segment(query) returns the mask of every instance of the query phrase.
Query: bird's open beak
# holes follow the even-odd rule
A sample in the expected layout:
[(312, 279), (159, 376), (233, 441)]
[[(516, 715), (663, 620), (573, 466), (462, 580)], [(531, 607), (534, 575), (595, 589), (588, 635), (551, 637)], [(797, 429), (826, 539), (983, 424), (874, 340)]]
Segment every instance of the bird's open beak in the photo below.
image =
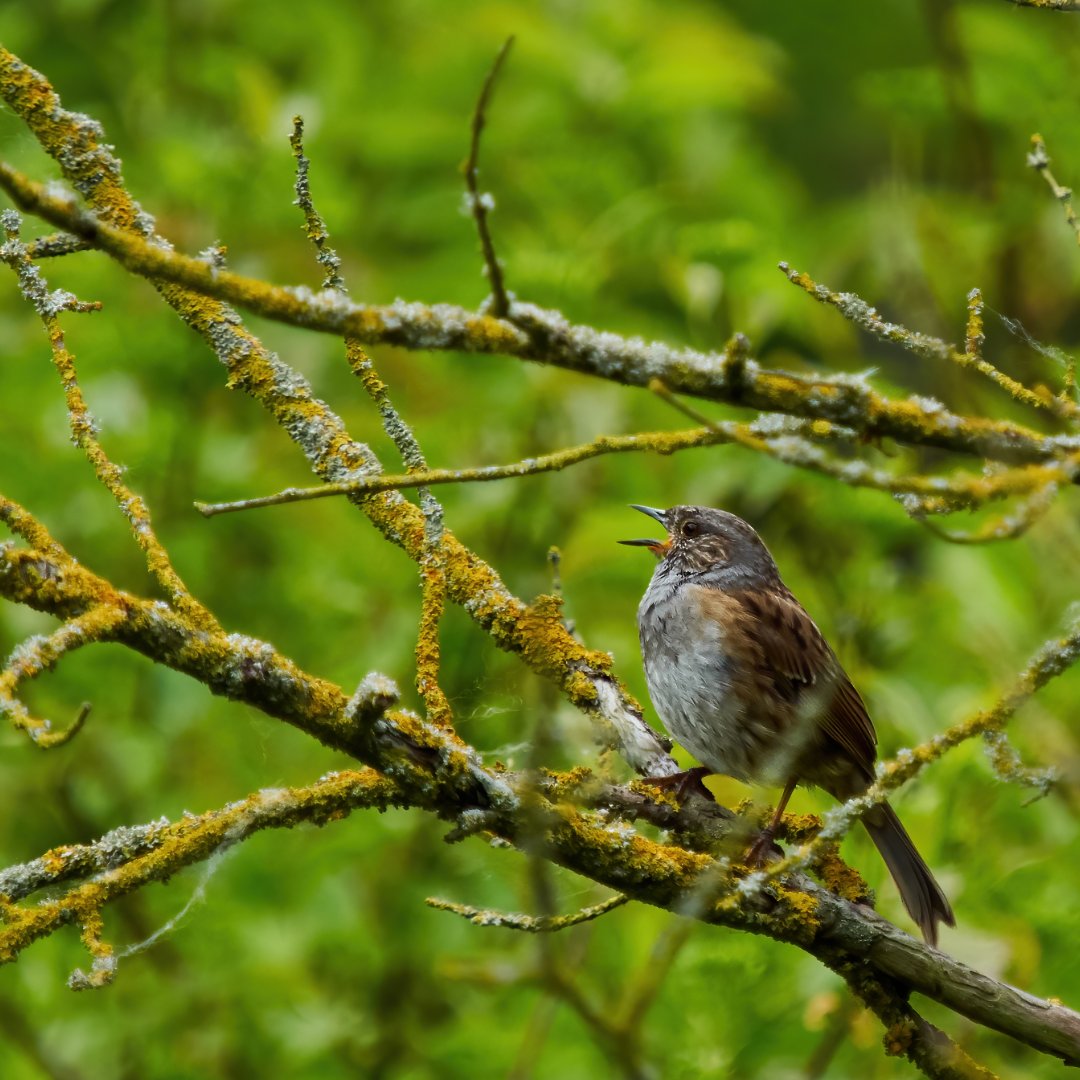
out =
[[(643, 538), (617, 541), (621, 544), (628, 546), (640, 546), (649, 548), (658, 558), (662, 558), (670, 550), (670, 537), (662, 541), (649, 538)], [(647, 515), (666, 527), (666, 513), (661, 510), (631, 503), (632, 508)]]

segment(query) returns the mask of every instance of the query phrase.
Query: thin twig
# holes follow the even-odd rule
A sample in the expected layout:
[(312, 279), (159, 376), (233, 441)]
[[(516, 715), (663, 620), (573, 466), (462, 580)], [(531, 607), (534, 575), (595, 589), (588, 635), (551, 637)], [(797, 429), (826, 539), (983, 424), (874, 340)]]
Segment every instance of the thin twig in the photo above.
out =
[(219, 514), (342, 495), (364, 494), (426, 486), (489, 481), (527, 476), (559, 470), (601, 455), (645, 450), (665, 454), (681, 449), (731, 441), (727, 430), (696, 429), (692, 431), (647, 433), (623, 436), (601, 436), (593, 442), (508, 464), (451, 469), (433, 469), (404, 474), (386, 475), (340, 484), (329, 484), (308, 488), (292, 488), (267, 496), (218, 504), (194, 503), (197, 510), (207, 518)]
[[(445, 607), (447, 587), (444, 561), (441, 552), (444, 524), (444, 509), (426, 484), (417, 484), (420, 506), (424, 516), (424, 551), (419, 563), (421, 579), (421, 609), (416, 646), (416, 686), (425, 702), (428, 718), (439, 726), (448, 727), (452, 719), (452, 709), (439, 681), (441, 659), (440, 626)], [(428, 472), (426, 459), (415, 435), (391, 401), (388, 388), (356, 338), (346, 338), (346, 354), (350, 365), (379, 411), (386, 432), (394, 443), (410, 476)]]
[(1060, 366), (1063, 370), (1063, 387), (1059, 397), (1075, 403), (1077, 363), (1076, 358), (1073, 354), (1066, 353), (1061, 348), (1044, 344), (1033, 337), (1017, 318), (1006, 316), (992, 308), (986, 307), (1009, 333), (1021, 340), (1026, 346)]
[(996, 775), (1004, 782), (1014, 783), (1033, 789), (1033, 794), (1023, 805), (1027, 805), (1047, 796), (1060, 778), (1059, 770), (1053, 765), (1039, 768), (1025, 765), (1019, 753), (1009, 740), (1007, 733), (1001, 729), (982, 733), (982, 737), (987, 755)]
[(1050, 510), (1061, 487), (1057, 482), (1051, 482), (1038, 489), (1029, 497), (1016, 504), (1010, 512), (992, 517), (975, 530), (963, 531), (946, 529), (930, 518), (913, 510), (910, 505), (906, 507), (911, 516), (935, 535), (948, 542), (961, 545), (975, 545), (1014, 539), (1024, 534)]
[(59, 232), (32, 240), (27, 243), (27, 253), (32, 260), (59, 257), (70, 254), (86, 251), (93, 250), (93, 245), (86, 240), (65, 232)]
[[(1031, 137), (1032, 148), (1026, 158), (1028, 166), (1041, 173), (1046, 181), (1053, 195), (1062, 205), (1066, 222), (1075, 232), (1078, 244), (1080, 244), (1080, 220), (1072, 204), (1072, 190), (1059, 184), (1049, 170), (1050, 158), (1042, 135), (1036, 134)], [(1039, 4), (1034, 3), (1030, 6), (1055, 6), (1059, 10), (1080, 10), (1080, 0), (1069, 0), (1071, 6), (1067, 8), (1049, 3)]]
[(21, 685), (54, 668), (64, 656), (93, 643), (111, 640), (118, 629), (127, 620), (127, 612), (118, 606), (101, 604), (80, 615), (68, 618), (64, 624), (47, 636), (35, 636), (23, 642), (13, 650), (0, 673), (0, 716), (6, 716), (16, 729), (25, 731), (34, 744), (44, 749), (56, 748), (66, 744), (81, 730), (91, 711), (92, 705), (83, 702), (74, 721), (66, 727), (56, 729), (49, 719), (33, 716), (17, 695)]
[(651, 452), (666, 455), (684, 450), (731, 443), (766, 454), (786, 463), (825, 474), (851, 486), (868, 487), (898, 495), (915, 495), (942, 502), (940, 512), (976, 507), (994, 499), (1041, 490), (1051, 483), (1068, 483), (1080, 467), (1080, 452), (1054, 465), (1017, 466), (986, 477), (959, 470), (947, 476), (889, 473), (857, 460), (833, 460), (824, 456), (812, 442), (847, 445), (856, 441), (853, 431), (828, 422), (766, 417), (749, 424), (732, 421), (710, 421), (684, 403), (678, 403), (681, 410), (709, 424), (703, 428), (596, 437), (592, 442), (507, 464), (389, 474), (306, 488), (288, 488), (275, 494), (222, 503), (194, 502), (195, 508), (206, 517), (342, 495), (360, 495), (427, 486), (494, 481), (557, 471), (608, 453)]
[(951, 349), (950, 358), (960, 366), (975, 370), (989, 379), (1015, 399), (1034, 408), (1045, 409), (1057, 416), (1075, 420), (1079, 414), (1074, 403), (1029, 388), (1001, 371), (983, 357), (982, 348), (985, 338), (983, 327), (983, 300), (981, 290), (973, 287), (967, 298), (967, 316), (964, 353)]
[(468, 158), (463, 167), (468, 208), (476, 224), (491, 292), (490, 312), (497, 318), (504, 318), (510, 310), (510, 302), (505, 288), (502, 268), (496, 254), (488, 223), (488, 214), (494, 207), (494, 201), (490, 193), (480, 192), (478, 184), (478, 171), (481, 136), (485, 125), (487, 109), (499, 74), (514, 41), (514, 37), (510, 35), (502, 46), (484, 82), (472, 116), (470, 149)]
[(23, 294), (34, 307), (48, 336), (53, 361), (64, 389), (72, 438), (91, 464), (98, 479), (109, 492), (128, 521), (134, 539), (143, 552), (148, 569), (177, 609), (183, 610), (204, 627), (217, 624), (207, 609), (195, 599), (173, 566), (169, 554), (154, 532), (149, 508), (143, 499), (124, 483), (122, 469), (110, 460), (97, 437), (98, 425), (87, 405), (78, 380), (74, 355), (67, 349), (65, 336), (58, 317), (61, 311), (90, 311), (99, 309), (101, 304), (80, 302), (73, 295), (59, 290), (50, 292), (46, 281), (30, 257), (27, 247), (19, 238), (20, 218), (16, 211), (5, 210), (0, 217), (7, 238), (0, 248), (0, 257), (17, 275)]
[(594, 920), (628, 902), (628, 897), (620, 893), (597, 904), (588, 906), (570, 914), (533, 916), (521, 913), (503, 912), (473, 906), (435, 897), (426, 898), (424, 903), (433, 908), (454, 913), (478, 926), (507, 928), (528, 933), (553, 933)]
[(305, 156), (303, 144), (304, 121), (302, 117), (298, 115), (293, 118), (293, 128), (290, 141), (297, 167), (295, 184), (296, 202), (304, 214), (306, 234), (316, 248), (316, 259), (327, 272), (321, 287), (345, 294), (346, 288), (341, 272), (341, 261), (335, 250), (328, 245), (329, 233), (323, 220), (314, 206), (310, 190), (309, 176), (310, 160)]

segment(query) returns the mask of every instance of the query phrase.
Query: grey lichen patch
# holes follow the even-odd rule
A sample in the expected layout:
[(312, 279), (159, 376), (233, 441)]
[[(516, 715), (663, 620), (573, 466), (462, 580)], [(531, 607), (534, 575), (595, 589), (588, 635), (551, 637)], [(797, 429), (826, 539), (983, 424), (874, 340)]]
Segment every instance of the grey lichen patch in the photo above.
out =
[(128, 861), (133, 855), (150, 849), (156, 845), (161, 831), (170, 824), (165, 816), (144, 825), (118, 827), (105, 834), (92, 845), (92, 849), (100, 854), (102, 867), (109, 868), (119, 866)]
[(59, 847), (34, 860), (12, 866), (0, 871), (0, 894), (13, 901), (17, 901), (45, 887), (65, 880), (87, 877), (122, 865), (138, 855), (154, 849), (161, 842), (162, 830), (169, 824), (168, 819), (162, 818), (147, 824), (116, 828), (90, 844)]
[(397, 704), (400, 699), (400, 693), (396, 684), (390, 677), (378, 672), (369, 672), (360, 682), (345, 709), (345, 717), (355, 723), (366, 724), (389, 708)]
[(67, 984), (68, 988), (74, 991), (80, 991), (98, 989), (113, 982), (118, 966), (118, 959), (114, 954), (110, 953), (93, 959), (90, 971), (86, 972), (80, 968), (73, 970), (68, 979)]
[(1061, 778), (1061, 772), (1053, 765), (1040, 768), (1025, 765), (1019, 753), (1009, 740), (1005, 731), (996, 730), (983, 733), (983, 739), (986, 753), (998, 778), (1005, 783), (1014, 783), (1033, 789), (1033, 794), (1024, 805), (1047, 796)]
[(302, 305), (304, 310), (318, 313), (328, 327), (334, 325), (335, 319), (339, 328), (344, 331), (347, 317), (359, 310), (339, 289), (331, 287), (316, 290), (304, 285), (284, 287), (284, 291), (296, 299)]
[(224, 642), (226, 650), (223, 656), (224, 663), (218, 672), (217, 682), (222, 692), (231, 697), (246, 697), (256, 688), (261, 698), (286, 696), (293, 696), (297, 688), (297, 683), (282, 658), (269, 643), (241, 634), (227, 635)]
[(0, 258), (16, 272), (22, 293), (42, 318), (51, 319), (63, 311), (83, 311), (92, 309), (98, 306), (84, 304), (71, 292), (61, 289), (50, 291), (44, 277), (29, 255), (27, 246), (19, 239), (21, 216), (14, 210), (8, 209), (0, 213), (0, 225), (4, 230), (6, 238), (0, 246)]

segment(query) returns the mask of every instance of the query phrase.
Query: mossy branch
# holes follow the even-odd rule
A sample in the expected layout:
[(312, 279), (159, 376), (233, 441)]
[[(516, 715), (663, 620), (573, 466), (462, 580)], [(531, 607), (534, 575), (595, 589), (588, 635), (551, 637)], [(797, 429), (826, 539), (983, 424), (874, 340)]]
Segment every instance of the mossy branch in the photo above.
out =
[[(199, 332), (216, 331), (218, 353), (227, 364), (238, 356), (209, 299), (223, 300), (270, 319), (371, 344), (393, 344), (407, 349), (494, 353), (553, 365), (627, 385), (645, 387), (657, 377), (676, 392), (760, 410), (825, 421), (853, 428), (866, 438), (890, 437), (908, 446), (930, 446), (1010, 464), (1043, 463), (1080, 447), (1076, 435), (1046, 435), (1012, 422), (955, 414), (940, 403), (917, 397), (894, 400), (873, 389), (863, 377), (822, 378), (766, 369), (737, 350), (708, 354), (572, 325), (556, 312), (515, 302), (509, 322), (448, 305), (399, 302), (383, 307), (350, 303), (333, 290), (315, 294), (306, 289), (276, 286), (224, 270), (204, 260), (180, 255), (59, 198), (7, 165), (0, 162), (0, 185), (26, 210), (68, 230), (104, 250), (131, 271), (159, 284), (167, 300), (178, 285), (205, 299), (198, 306), (176, 294), (179, 313)], [(3, 55), (0, 51), (0, 94), (5, 87)], [(232, 385), (244, 385), (236, 375)]]
[[(596, 721), (601, 740), (619, 747), (634, 768), (646, 775), (663, 775), (677, 770), (662, 741), (642, 719), (640, 707), (611, 675), (611, 657), (583, 647), (568, 634), (550, 604), (542, 598), (530, 607), (511, 594), (495, 572), (446, 531), (437, 544), (437, 558), (445, 568), (448, 600), (460, 604), (500, 647), (519, 655), (538, 673), (555, 681), (571, 701)], [(371, 448), (350, 438), (340, 418), (313, 395), (307, 382), (266, 348), (225, 304), (175, 283), (160, 281), (156, 287), (185, 323), (205, 340), (229, 371), (229, 385), (247, 391), (295, 441), (323, 481), (348, 483), (383, 471)], [(87, 200), (95, 215), (75, 210), (73, 203), (40, 193), (109, 233), (122, 246), (134, 243), (147, 253), (168, 254), (169, 244), (153, 234), (153, 220), (139, 210), (122, 182), (119, 163), (102, 143), (100, 128), (83, 116), (66, 110), (46, 79), (0, 47), (0, 94), (65, 170), (65, 176)], [(425, 514), (395, 492), (352, 498), (383, 535), (419, 563), (432, 555)], [(209, 278), (231, 275), (208, 261), (182, 259), (187, 267), (196, 267)], [(476, 326), (503, 325), (488, 317), (475, 317)], [(321, 294), (340, 302), (339, 292)], [(364, 334), (343, 333), (363, 341)]]
[[(707, 898), (727, 881), (731, 872), (708, 857), (649, 840), (626, 826), (582, 813), (565, 804), (544, 803), (534, 806), (527, 824), (513, 806), (494, 807), (486, 820), (499, 836), (534, 851), (536, 821), (543, 822), (546, 858), (640, 901), (688, 914), (705, 922), (755, 932), (800, 947), (849, 979), (853, 970), (925, 994), (961, 1014), (1013, 1036), (1041, 1051), (1072, 1061), (1080, 1060), (1080, 1014), (1016, 991), (920, 943), (865, 908), (844, 901), (801, 878), (750, 905), (713, 903)], [(56, 849), (27, 864), (0, 871), (0, 962), (12, 961), (33, 942), (73, 922), (90, 926), (106, 905), (152, 881), (160, 881), (264, 829), (336, 821), (355, 809), (413, 804), (395, 779), (367, 769), (332, 774), (305, 788), (262, 790), (226, 807), (196, 817), (115, 831), (94, 844)], [(44, 887), (90, 876), (58, 897), (30, 907), (17, 902)], [(917, 1043), (899, 1048), (911, 1057)]]

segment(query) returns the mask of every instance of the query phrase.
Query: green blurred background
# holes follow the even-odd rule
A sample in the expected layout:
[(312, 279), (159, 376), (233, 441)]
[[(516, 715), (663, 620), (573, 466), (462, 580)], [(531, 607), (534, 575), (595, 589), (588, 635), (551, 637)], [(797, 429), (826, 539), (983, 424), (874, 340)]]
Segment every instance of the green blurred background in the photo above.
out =
[[(1044, 184), (1023, 165), (1031, 133), (1045, 135), (1061, 182), (1080, 185), (1080, 22), (988, 1), (873, 4), (665, 1), (281, 3), (0, 2), (3, 43), (49, 77), (67, 105), (100, 119), (123, 161), (129, 187), (184, 252), (226, 243), (232, 268), (285, 284), (320, 281), (292, 196), (291, 116), (305, 115), (313, 188), (356, 300), (480, 303), (486, 291), (459, 175), (477, 88), (503, 39), (518, 36), (484, 136), (481, 183), (496, 196), (495, 237), (515, 294), (597, 327), (711, 349), (741, 330), (765, 364), (823, 371), (876, 369), (883, 390), (934, 394), (956, 409), (1031, 420), (991, 387), (867, 339), (783, 280), (780, 258), (917, 329), (959, 339), (969, 288), (1043, 340), (1077, 348), (1080, 254)], [(73, 930), (39, 943), (0, 973), (0, 1074), (5, 1078), (618, 1076), (574, 1013), (548, 1007), (533, 984), (536, 942), (508, 931), (483, 930), (422, 905), (427, 894), (520, 911), (533, 905), (522, 857), (472, 841), (448, 848), (438, 822), (395, 811), (253, 839), (217, 866), (200, 903), (160, 945), (122, 962), (115, 985), (91, 995), (66, 990), (67, 972), (87, 962)], [(852, 490), (728, 447), (663, 459), (613, 456), (545, 477), (441, 490), (450, 527), (526, 598), (550, 588), (547, 548), (560, 547), (568, 611), (587, 644), (614, 652), (624, 679), (644, 699), (634, 618), (649, 559), (613, 544), (641, 528), (627, 504), (713, 503), (748, 517), (766, 537), (789, 583), (830, 637), (876, 717), (885, 753), (914, 744), (993, 701), (1079, 595), (1080, 537), (1071, 493), (1024, 539), (993, 547), (952, 547), (932, 537), (883, 494)], [(51, 284), (105, 302), (103, 313), (64, 320), (105, 448), (147, 500), (180, 572), (229, 629), (267, 639), (306, 668), (350, 688), (371, 668), (393, 675), (413, 702), (411, 657), (418, 606), (415, 567), (343, 502), (328, 501), (203, 521), (190, 505), (312, 482), (296, 449), (248, 398), (226, 391), (221, 366), (148, 287), (94, 253), (43, 264)], [(348, 763), (297, 733), (113, 646), (74, 655), (27, 693), (35, 712), (66, 722), (86, 698), (96, 709), (73, 744), (43, 755), (12, 731), (0, 731), (0, 866), (127, 824), (213, 808), (263, 786), (302, 784)], [(1058, 766), (1064, 780), (1051, 797), (1026, 807), (1027, 792), (996, 780), (979, 745), (963, 746), (902, 793), (896, 805), (955, 904), (959, 925), (943, 948), (1033, 993), (1080, 1003), (1077, 677), (1068, 673), (1025, 708), (1011, 732), (1027, 763)], [(659, 1076), (802, 1076), (843, 990), (815, 961), (762, 939), (695, 928), (646, 1020), (647, 1061)], [(435, 466), (505, 462), (606, 434), (686, 425), (648, 393), (501, 358), (378, 350), (372, 356)], [(38, 514), (80, 560), (136, 592), (153, 591), (124, 521), (69, 440), (61, 392), (40, 327), (10, 279), (0, 293), (0, 489)], [(491, 755), (520, 765), (539, 721), (554, 735), (548, 764), (596, 763), (588, 727), (455, 610), (444, 623), (444, 680), (462, 735)], [(581, 986), (601, 1006), (640, 981), (668, 915), (633, 905), (575, 933)], [(248, 320), (392, 466), (397, 461), (334, 339)], [(178, 912), (203, 878), (199, 867), (108, 910), (107, 934), (119, 947), (140, 941)], [(1057, 1076), (1058, 1066), (925, 1003), (916, 1004), (1003, 1075)], [(892, 1078), (912, 1069), (881, 1055), (877, 1022), (856, 1015), (826, 1075)], [(1061, 372), (990, 319), (988, 354), (1017, 377), (1055, 381)], [(58, 175), (15, 116), (0, 113), (0, 156), (42, 179)], [(860, 834), (844, 850), (880, 891), (880, 910), (908, 926), (878, 857)], [(0, 651), (54, 624), (26, 610), (0, 606)], [(563, 911), (597, 901), (605, 891), (568, 875), (555, 875)], [(795, 808), (825, 808), (827, 800), (801, 793)], [(737, 801), (749, 790), (721, 782), (722, 797)]]

